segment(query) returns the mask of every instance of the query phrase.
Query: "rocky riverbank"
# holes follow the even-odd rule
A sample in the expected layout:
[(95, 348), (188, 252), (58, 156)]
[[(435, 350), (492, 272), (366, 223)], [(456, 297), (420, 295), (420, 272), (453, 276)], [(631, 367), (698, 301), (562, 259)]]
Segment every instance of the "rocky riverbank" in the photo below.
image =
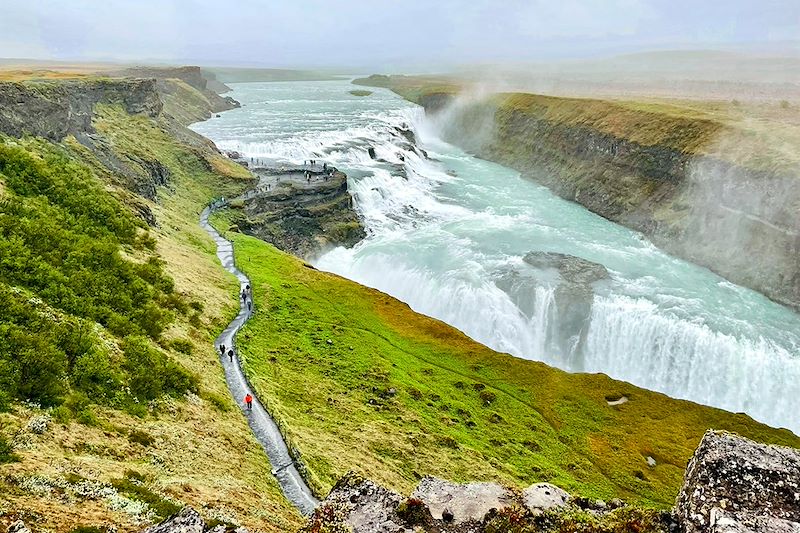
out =
[(230, 202), (230, 206), (235, 209), (231, 229), (253, 236), (270, 243), (282, 250), (303, 258), (310, 259), (329, 248), (335, 246), (351, 247), (365, 237), (366, 233), (353, 206), (353, 200), (348, 190), (346, 174), (333, 168), (323, 170), (322, 165), (310, 166), (251, 166), (252, 171), (260, 178), (256, 188)]

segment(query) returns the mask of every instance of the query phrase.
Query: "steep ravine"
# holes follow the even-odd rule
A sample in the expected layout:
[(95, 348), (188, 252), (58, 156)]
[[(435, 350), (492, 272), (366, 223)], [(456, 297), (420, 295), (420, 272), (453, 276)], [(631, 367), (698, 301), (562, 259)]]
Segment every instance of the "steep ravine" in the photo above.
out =
[(577, 202), (605, 218), (641, 232), (668, 252), (708, 268), (735, 283), (758, 291), (775, 301), (800, 311), (800, 217), (795, 216), (800, 202), (800, 189), (793, 167), (772, 154), (763, 156), (768, 161), (762, 168), (739, 164), (737, 151), (759, 149), (756, 145), (740, 147), (742, 133), (708, 118), (665, 114), (644, 108), (594, 100), (550, 97), (517, 93), (475, 98), (456, 96), (455, 89), (404, 85), (392, 79), (368, 82), (387, 87), (424, 107), (427, 114), (437, 122), (445, 139), (487, 159), (503, 164), (550, 188), (561, 197)]

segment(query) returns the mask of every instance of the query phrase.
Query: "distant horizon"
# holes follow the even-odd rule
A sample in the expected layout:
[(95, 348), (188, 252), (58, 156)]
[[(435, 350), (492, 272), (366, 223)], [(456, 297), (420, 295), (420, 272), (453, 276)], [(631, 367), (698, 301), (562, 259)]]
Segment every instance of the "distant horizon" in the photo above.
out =
[(141, 0), (135, 3), (109, 0), (101, 4), (88, 0), (74, 0), (68, 4), (31, 0), (5, 0), (0, 25), (0, 50), (8, 57), (58, 61), (163, 64), (195, 64), (224, 67), (359, 71), (439, 71), (477, 64), (507, 64), (581, 60), (663, 50), (749, 50), (800, 56), (800, 3), (795, 0), (710, 0), (700, 3), (687, 0), (507, 0), (501, 5), (490, 0), (442, 0), (434, 4), (418, 0), (408, 0), (401, 5), (389, 1), (343, 0), (332, 5), (324, 0), (298, 0), (291, 3), (244, 0), (227, 9), (210, 0)]
[[(407, 66), (414, 74), (455, 72), (460, 70), (494, 65), (509, 68), (528, 65), (567, 65), (571, 63), (588, 63), (635, 57), (689, 53), (699, 54), (708, 53), (730, 55), (731, 59), (762, 59), (766, 58), (783, 59), (800, 59), (800, 39), (795, 41), (785, 41), (781, 47), (774, 46), (780, 43), (753, 43), (749, 48), (742, 45), (698, 48), (680, 47), (646, 48), (618, 53), (598, 54), (540, 60), (477, 61), (471, 62), (436, 66), (430, 65)], [(274, 64), (259, 62), (233, 61), (226, 63), (213, 62), (206, 60), (189, 58), (169, 60), (151, 58), (121, 59), (106, 57), (85, 58), (81, 57), (12, 57), (0, 56), (0, 66), (16, 65), (21, 66), (38, 64), (58, 66), (103, 65), (147, 66), (162, 67), (196, 66), (210, 69), (219, 68), (263, 70), (279, 70), (347, 74), (397, 74), (401, 72), (387, 70), (382, 71), (363, 66), (345, 65), (304, 65)]]

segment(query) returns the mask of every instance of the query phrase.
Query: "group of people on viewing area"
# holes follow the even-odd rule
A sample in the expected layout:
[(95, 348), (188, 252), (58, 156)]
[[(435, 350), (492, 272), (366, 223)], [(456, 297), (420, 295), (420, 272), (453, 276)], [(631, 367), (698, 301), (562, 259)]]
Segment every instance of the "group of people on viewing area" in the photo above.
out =
[[(332, 176), (334, 171), (334, 167), (328, 166), (327, 162), (323, 162), (322, 167), (322, 176), (325, 182)], [(312, 176), (312, 171), (308, 170), (304, 170), (304, 176), (308, 184), (310, 184)], [(317, 160), (304, 160), (303, 165), (307, 166), (309, 163), (311, 167), (316, 166)]]

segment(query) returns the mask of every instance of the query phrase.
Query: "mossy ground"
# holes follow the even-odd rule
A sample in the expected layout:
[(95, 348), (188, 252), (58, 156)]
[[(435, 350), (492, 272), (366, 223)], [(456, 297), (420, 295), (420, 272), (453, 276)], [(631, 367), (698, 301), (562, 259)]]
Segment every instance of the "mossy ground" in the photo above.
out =
[[(323, 496), (341, 475), (352, 469), (404, 494), (410, 492), (420, 476), (430, 474), (457, 481), (494, 480), (521, 486), (546, 480), (583, 496), (604, 498), (621, 497), (640, 504), (665, 508), (672, 504), (681, 483), (685, 466), (706, 428), (727, 429), (760, 441), (799, 446), (800, 440), (789, 432), (771, 429), (744, 416), (674, 399), (599, 375), (571, 374), (490, 350), (443, 323), (415, 313), (404, 304), (384, 294), (314, 269), (254, 238), (231, 233), (238, 266), (252, 278), (257, 312), (239, 336), (241, 359), (254, 386), (309, 469), (311, 485)], [(629, 397), (628, 403), (609, 407), (607, 398)], [(656, 459), (657, 465), (651, 469), (646, 462), (647, 455)]]
[[(238, 283), (219, 266), (213, 242), (198, 225), (198, 214), (212, 197), (236, 192), (247, 186), (251, 178), (245, 170), (212, 151), (179, 142), (164, 122), (129, 115), (116, 106), (98, 107), (94, 127), (121, 160), (135, 169), (137, 160), (158, 160), (171, 170), (170, 186), (159, 190), (158, 202), (145, 201), (116, 186), (117, 178), (101, 161), (71, 138), (63, 143), (74, 159), (89, 166), (106, 183), (108, 192), (126, 202), (145, 203), (154, 213), (160, 226), (150, 230), (156, 240), (156, 249), (178, 292), (203, 305), (175, 321), (163, 334), (159, 344), (173, 358), (199, 377), (199, 394), (180, 398), (164, 398), (151, 403), (141, 418), (103, 405), (90, 405), (83, 416), (74, 418), (26, 404), (13, 404), (10, 412), (0, 414), (0, 433), (10, 442), (19, 461), (0, 465), (0, 527), (21, 517), (34, 529), (67, 532), (78, 526), (101, 527), (113, 525), (120, 531), (138, 531), (158, 514), (137, 513), (139, 503), (150, 503), (149, 510), (169, 508), (168, 502), (193, 505), (208, 519), (237, 522), (255, 530), (281, 532), (297, 529), (302, 517), (284, 499), (261, 448), (229, 394), (212, 343), (216, 335), (236, 312)], [(117, 486), (118, 498), (91, 497), (86, 494), (84, 480), (105, 486)], [(28, 425), (32, 419), (48, 416), (52, 418), (45, 433), (35, 433)], [(124, 482), (130, 471), (142, 475), (136, 489)]]

